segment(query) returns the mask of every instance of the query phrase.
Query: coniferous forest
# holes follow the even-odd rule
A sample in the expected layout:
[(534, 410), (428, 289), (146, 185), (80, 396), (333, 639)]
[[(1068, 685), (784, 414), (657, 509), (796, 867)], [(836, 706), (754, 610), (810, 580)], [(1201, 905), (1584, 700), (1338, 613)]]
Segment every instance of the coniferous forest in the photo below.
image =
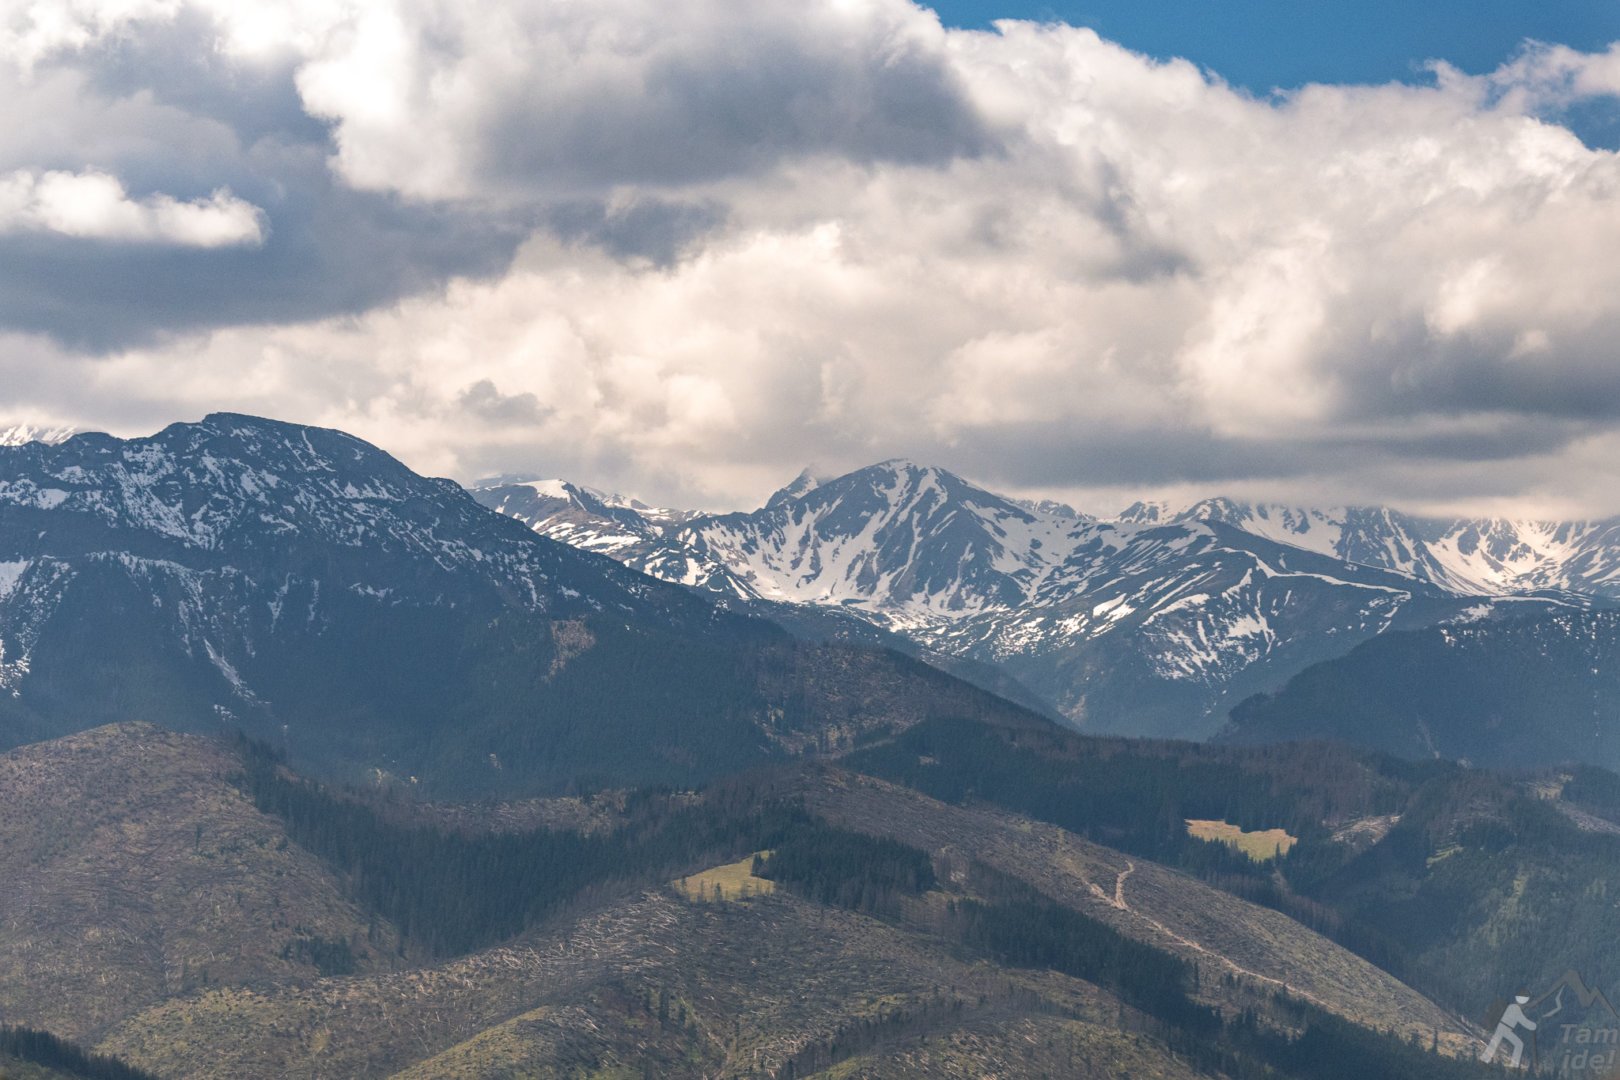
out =
[(75, 1044), (46, 1032), (0, 1024), (0, 1076), (4, 1076), (4, 1062), (7, 1057), (67, 1074), (77, 1080), (158, 1080), (153, 1075), (107, 1056), (87, 1051)]

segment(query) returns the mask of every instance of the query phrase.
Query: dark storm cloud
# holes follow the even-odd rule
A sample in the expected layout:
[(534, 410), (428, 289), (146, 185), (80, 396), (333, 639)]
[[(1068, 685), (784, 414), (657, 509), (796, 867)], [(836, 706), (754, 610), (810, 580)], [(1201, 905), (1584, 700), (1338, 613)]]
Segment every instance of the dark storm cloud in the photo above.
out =
[(486, 421), (501, 424), (537, 424), (546, 420), (553, 412), (542, 405), (537, 396), (531, 393), (502, 394), (491, 380), (485, 379), (472, 384), (463, 391), (457, 400), (460, 407)]
[(712, 201), (697, 203), (676, 203), (647, 198), (625, 206), (613, 206), (603, 201), (569, 201), (550, 209), (545, 216), (545, 225), (565, 242), (592, 245), (619, 259), (645, 259), (660, 267), (670, 266), (707, 233), (723, 224), (726, 216), (724, 207)]
[(90, 87), (111, 98), (147, 93), (160, 103), (226, 124), (247, 146), (267, 136), (310, 145), (326, 145), (328, 126), (306, 113), (294, 80), (299, 57), (287, 51), (253, 63), (234, 61), (217, 46), (222, 30), (215, 19), (193, 8), (181, 8), (172, 21), (145, 22), (138, 31), (100, 39), (85, 49), (55, 60), (51, 66), (70, 66), (87, 74)]
[(329, 127), (306, 114), (299, 99), (291, 56), (251, 64), (233, 61), (216, 45), (220, 29), (204, 15), (185, 8), (175, 20), (149, 22), (43, 64), (23, 86), (59, 117), (61, 145), (51, 146), (49, 128), (30, 117), (0, 138), (0, 155), (40, 168), (101, 170), (119, 178), (134, 198), (158, 192), (183, 201), (206, 197), (221, 186), (262, 210), (267, 227), (263, 244), (211, 248), (131, 244), (38, 231), (0, 233), (0, 328), (43, 334), (70, 348), (95, 353), (150, 343), (170, 335), (241, 324), (287, 323), (357, 313), (436, 286), (455, 275), (484, 276), (502, 271), (531, 226), (472, 207), (412, 203), (391, 194), (355, 191), (331, 173)]
[(1159, 487), (1179, 485), (1218, 485), (1251, 480), (1286, 480), (1385, 468), (1403, 462), (1425, 461), (1438, 465), (1495, 462), (1557, 453), (1598, 429), (1589, 424), (1548, 422), (1545, 418), (1504, 415), (1487, 428), (1463, 431), (1393, 429), (1358, 436), (1332, 430), (1280, 439), (1233, 437), (1196, 429), (1111, 429), (1103, 425), (1040, 424), (975, 431), (930, 451), (937, 460), (956, 462), (963, 470), (1010, 487), (1039, 488), (1132, 485)]
[(490, 109), (480, 169), (494, 185), (516, 191), (544, 188), (593, 191), (614, 184), (677, 186), (760, 173), (794, 157), (825, 155), (863, 164), (886, 162), (928, 164), (990, 152), (997, 144), (937, 52), (895, 48), (881, 39), (863, 39), (853, 44), (814, 40), (786, 24), (765, 22), (745, 52), (724, 41), (652, 59), (635, 82), (556, 84), (543, 79), (514, 88)]
[[(1609, 420), (1620, 418), (1620, 369), (1614, 344), (1620, 341), (1620, 319), (1606, 315), (1577, 334), (1562, 335), (1555, 353), (1550, 346), (1526, 350), (1515, 327), (1495, 327), (1437, 342), (1420, 342), (1416, 332), (1411, 337), (1412, 354), (1423, 357), (1420, 364), (1404, 363), (1397, 357), (1385, 368), (1378, 353), (1367, 355), (1360, 366), (1348, 369), (1363, 389), (1361, 413), (1395, 415), (1444, 410), (1459, 413), (1502, 411), (1569, 420)], [(1375, 386), (1366, 385), (1382, 368), (1390, 377)]]
[(488, 275), (501, 271), (527, 231), (515, 224), (447, 208), (406, 204), (393, 197), (353, 191), (332, 180), (319, 153), (299, 149), (276, 153), (273, 171), (245, 178), (232, 190), (264, 209), (270, 225), (263, 246), (208, 249), (140, 246), (38, 233), (0, 235), (0, 326), (42, 334), (77, 349), (100, 352), (151, 342), (165, 335), (241, 324), (298, 322), (327, 316), (358, 313), (437, 285), (452, 275)]

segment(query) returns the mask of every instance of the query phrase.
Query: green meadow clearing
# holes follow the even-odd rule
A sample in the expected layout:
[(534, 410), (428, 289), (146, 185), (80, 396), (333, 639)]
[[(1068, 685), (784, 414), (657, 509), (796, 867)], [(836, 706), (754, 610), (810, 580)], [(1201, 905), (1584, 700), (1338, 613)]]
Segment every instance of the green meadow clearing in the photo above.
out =
[(1258, 831), (1246, 832), (1239, 827), (1223, 821), (1187, 819), (1186, 824), (1189, 835), (1208, 842), (1224, 843), (1237, 849), (1256, 862), (1264, 862), (1286, 854), (1298, 840), (1281, 828)]

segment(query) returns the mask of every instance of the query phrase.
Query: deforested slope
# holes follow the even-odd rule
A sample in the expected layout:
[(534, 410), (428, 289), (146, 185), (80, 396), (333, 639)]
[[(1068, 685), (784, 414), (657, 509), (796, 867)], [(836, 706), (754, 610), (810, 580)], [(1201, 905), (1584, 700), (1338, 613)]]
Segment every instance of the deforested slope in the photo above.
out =
[(146, 724), (126, 723), (0, 754), (0, 891), (0, 1018), (81, 1040), (156, 1002), (209, 987), (316, 978), (322, 969), (386, 969), (396, 961), (397, 936), (388, 924), (353, 905), (328, 867), (289, 841), (279, 821), (258, 811), (229, 779), (241, 766), (229, 748), (214, 740), (168, 732)]

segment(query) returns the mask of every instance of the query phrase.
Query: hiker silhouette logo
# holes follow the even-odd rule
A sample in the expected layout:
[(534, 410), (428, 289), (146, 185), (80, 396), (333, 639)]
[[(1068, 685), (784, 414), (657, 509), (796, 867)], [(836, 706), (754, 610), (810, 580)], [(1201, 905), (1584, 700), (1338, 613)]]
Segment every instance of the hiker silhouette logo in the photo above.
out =
[(1620, 1063), (1620, 1015), (1602, 990), (1591, 988), (1578, 973), (1570, 969), (1539, 995), (1521, 989), (1509, 1002), (1500, 1002), (1492, 1010), (1485, 1027), (1492, 1033), (1480, 1060), (1519, 1069), (1550, 1067), (1552, 1076), (1567, 1077), (1620, 1075), (1615, 1072)]

